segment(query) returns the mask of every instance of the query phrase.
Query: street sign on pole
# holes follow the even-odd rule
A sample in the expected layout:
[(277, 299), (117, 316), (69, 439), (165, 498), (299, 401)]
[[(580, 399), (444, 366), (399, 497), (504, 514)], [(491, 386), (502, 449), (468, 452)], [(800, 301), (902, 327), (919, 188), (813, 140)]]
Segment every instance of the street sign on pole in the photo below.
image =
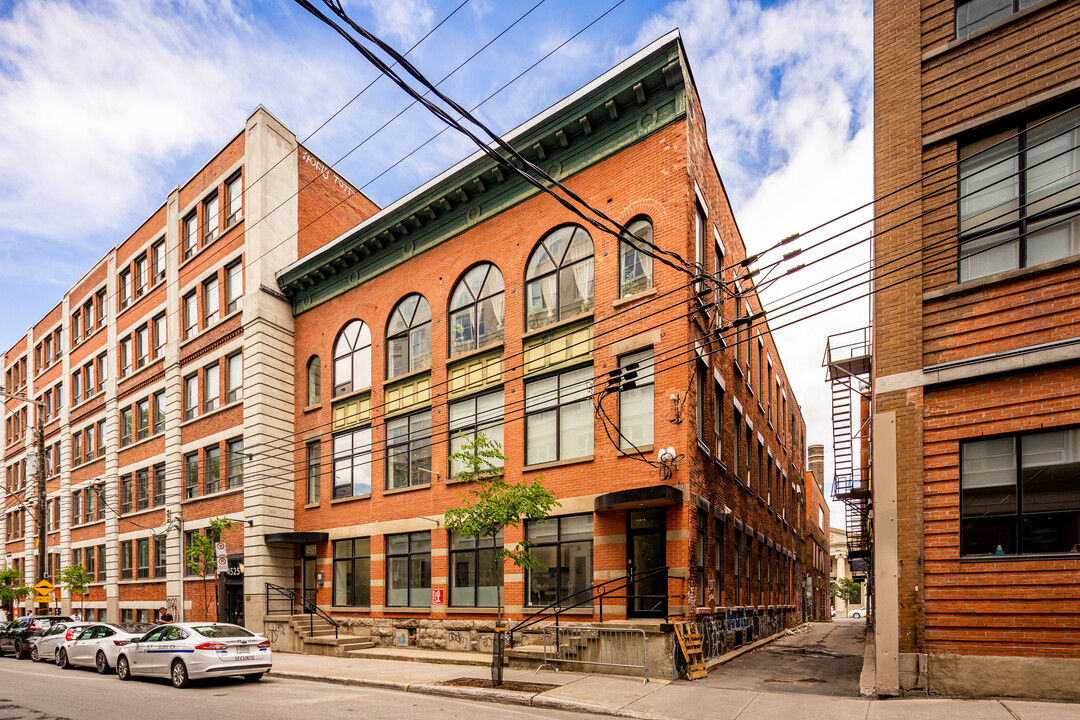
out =
[(215, 543), (215, 555), (218, 560), (220, 566), (220, 559), (226, 557), (227, 557), (227, 549), (225, 541), (219, 541)]
[(226, 573), (228, 569), (228, 560), (226, 556), (221, 556), (216, 559), (217, 571), (222, 573)]
[(36, 590), (39, 595), (43, 595), (50, 594), (55, 588), (55, 586), (47, 580), (43, 579), (33, 586), (33, 589)]

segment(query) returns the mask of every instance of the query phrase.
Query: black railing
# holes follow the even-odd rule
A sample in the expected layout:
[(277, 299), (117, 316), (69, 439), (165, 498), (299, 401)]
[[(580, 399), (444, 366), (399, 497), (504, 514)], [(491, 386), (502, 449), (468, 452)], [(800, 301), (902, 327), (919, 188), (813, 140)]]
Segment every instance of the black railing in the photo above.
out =
[[(595, 600), (599, 601), (599, 621), (603, 623), (603, 603), (605, 597), (623, 598), (627, 600), (657, 600), (652, 609), (666, 611), (667, 594), (661, 595), (646, 595), (627, 593), (614, 595), (620, 591), (626, 590), (633, 584), (662, 575), (666, 584), (668, 567), (664, 566), (639, 573), (635, 573), (602, 582), (559, 599), (523, 619), (508, 630), (508, 646), (514, 648), (514, 634), (523, 632), (530, 627), (554, 618), (555, 626), (559, 626), (561, 613), (590, 604)], [(570, 603), (578, 596), (582, 596), (578, 601)]]
[(288, 612), (290, 616), (295, 614), (296, 607), (298, 604), (309, 617), (309, 636), (314, 634), (314, 618), (317, 616), (328, 622), (334, 629), (335, 640), (338, 636), (339, 623), (314, 603), (308, 600), (298, 593), (291, 589), (271, 583), (266, 583), (266, 614), (270, 615), (274, 613), (271, 607), (272, 601), (280, 604), (276, 607), (281, 608), (281, 603), (288, 603)]

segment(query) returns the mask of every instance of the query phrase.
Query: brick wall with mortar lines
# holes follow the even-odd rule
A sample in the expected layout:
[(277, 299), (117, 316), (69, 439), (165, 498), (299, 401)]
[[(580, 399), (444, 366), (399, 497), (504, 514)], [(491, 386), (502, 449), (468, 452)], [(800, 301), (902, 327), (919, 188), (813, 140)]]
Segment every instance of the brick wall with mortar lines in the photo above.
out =
[(377, 205), (305, 147), (298, 145), (298, 183), (301, 193), (298, 198), (299, 231), (298, 236), (298, 257), (303, 257), (338, 237), (379, 210)]
[(1080, 657), (1080, 558), (1066, 556), (968, 560), (960, 559), (959, 468), (960, 443), (967, 439), (1080, 424), (1080, 371), (1075, 367), (1063, 367), (1014, 376), (1004, 380), (985, 380), (925, 393), (926, 647), (929, 652)]

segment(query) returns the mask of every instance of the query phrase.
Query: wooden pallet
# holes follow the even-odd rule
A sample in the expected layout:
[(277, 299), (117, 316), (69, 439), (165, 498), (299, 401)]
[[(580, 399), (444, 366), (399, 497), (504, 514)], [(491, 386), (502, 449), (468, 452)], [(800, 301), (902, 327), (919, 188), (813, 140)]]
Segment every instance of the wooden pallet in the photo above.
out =
[(707, 673), (703, 659), (701, 641), (696, 622), (677, 622), (674, 623), (676, 638), (687, 665), (687, 677), (692, 680), (707, 677)]

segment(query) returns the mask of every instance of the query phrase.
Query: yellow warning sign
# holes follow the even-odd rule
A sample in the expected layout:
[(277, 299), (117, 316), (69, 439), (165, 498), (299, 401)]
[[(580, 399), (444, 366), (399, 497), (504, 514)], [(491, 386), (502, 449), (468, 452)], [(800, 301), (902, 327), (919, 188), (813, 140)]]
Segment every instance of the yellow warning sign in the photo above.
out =
[(32, 587), (40, 594), (48, 594), (52, 592), (55, 588), (55, 586), (47, 580), (43, 579)]
[(34, 600), (34, 604), (50, 604), (55, 601), (52, 595), (35, 595)]

